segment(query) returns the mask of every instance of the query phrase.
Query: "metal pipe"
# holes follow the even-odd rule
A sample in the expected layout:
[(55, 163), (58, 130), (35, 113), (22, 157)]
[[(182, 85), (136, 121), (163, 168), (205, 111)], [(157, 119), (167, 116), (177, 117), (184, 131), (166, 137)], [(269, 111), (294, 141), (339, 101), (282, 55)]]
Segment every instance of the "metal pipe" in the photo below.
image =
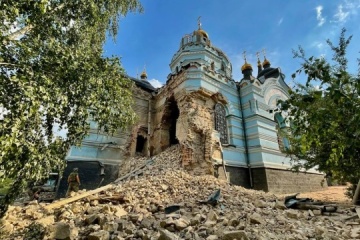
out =
[(245, 121), (242, 106), (241, 93), (241, 89), (239, 85), (237, 85), (239, 94), (239, 100), (241, 116), (242, 121), (242, 125), (244, 137), (244, 138), (245, 156), (248, 169), (249, 174), (250, 186), (252, 189), (253, 187), (253, 182), (251, 168), (249, 154), (248, 148), (247, 137), (245, 125)]

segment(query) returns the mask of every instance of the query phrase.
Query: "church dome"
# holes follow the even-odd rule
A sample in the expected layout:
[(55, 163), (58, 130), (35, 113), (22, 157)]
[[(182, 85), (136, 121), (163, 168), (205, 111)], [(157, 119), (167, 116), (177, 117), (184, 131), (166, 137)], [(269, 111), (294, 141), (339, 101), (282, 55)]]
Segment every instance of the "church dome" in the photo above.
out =
[(270, 66), (270, 61), (265, 58), (262, 64), (263, 68), (264, 67), (268, 65)]
[(141, 73), (140, 78), (143, 79), (147, 79), (147, 74), (145, 70)]
[(241, 70), (242, 72), (246, 70), (253, 70), (252, 67), (252, 65), (246, 62), (245, 63), (241, 68)]
[(195, 31), (194, 34), (195, 35), (201, 35), (199, 36), (204, 37), (208, 39), (209, 39), (209, 37), (207, 33), (207, 32), (202, 29), (199, 29)]

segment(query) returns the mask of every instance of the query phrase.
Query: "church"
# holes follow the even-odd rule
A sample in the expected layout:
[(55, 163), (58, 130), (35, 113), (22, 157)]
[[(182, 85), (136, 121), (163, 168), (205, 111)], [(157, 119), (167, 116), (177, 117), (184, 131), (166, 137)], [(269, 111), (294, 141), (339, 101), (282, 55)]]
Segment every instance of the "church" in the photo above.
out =
[(243, 79), (232, 79), (232, 65), (225, 53), (213, 45), (207, 32), (202, 29), (200, 22), (198, 29), (182, 37), (179, 48), (173, 56), (170, 63), (170, 72), (163, 88), (154, 88), (147, 80), (146, 70), (142, 72), (140, 78), (127, 77), (134, 83), (133, 95), (134, 103), (133, 107), (138, 116), (138, 121), (126, 131), (120, 131), (112, 136), (107, 136), (97, 131), (96, 122), (91, 122), (91, 132), (80, 147), (71, 147), (66, 158), (67, 162), (98, 161), (104, 165), (117, 166), (131, 157), (140, 154), (150, 157), (160, 153), (170, 146), (176, 144), (180, 145), (182, 166), (194, 175), (210, 174), (227, 180), (231, 183), (249, 188), (277, 193), (301, 192), (322, 189), (324, 181), (324, 175), (316, 171), (298, 172), (291, 171), (291, 160), (281, 151), (290, 147), (286, 135), (288, 124), (277, 110), (278, 100), (287, 100), (289, 87), (285, 82), (285, 76), (279, 68), (272, 67), (269, 59), (258, 59), (256, 73), (244, 55), (244, 63), (241, 68)]

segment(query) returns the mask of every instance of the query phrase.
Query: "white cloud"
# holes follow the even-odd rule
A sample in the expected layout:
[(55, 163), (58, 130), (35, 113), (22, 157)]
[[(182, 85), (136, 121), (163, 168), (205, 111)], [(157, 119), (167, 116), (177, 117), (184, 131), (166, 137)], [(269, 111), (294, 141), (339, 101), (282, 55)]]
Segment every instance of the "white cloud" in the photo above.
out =
[(283, 18), (282, 18), (278, 21), (278, 25), (281, 25), (283, 21)]
[(318, 22), (318, 26), (322, 26), (326, 21), (326, 20), (322, 15), (323, 6), (320, 5), (316, 7), (317, 18)]
[(351, 15), (357, 15), (360, 8), (360, 0), (344, 0), (343, 2), (338, 5), (337, 10), (333, 17), (334, 20), (332, 21), (344, 24), (343, 23), (347, 22)]
[(153, 87), (158, 88), (162, 87), (163, 86), (163, 82), (162, 84), (159, 80), (155, 79), (150, 79), (152, 80), (148, 80), (148, 81)]
[(316, 41), (312, 43), (311, 46), (312, 47), (314, 47), (318, 49), (319, 51), (323, 51), (326, 45), (327, 44), (325, 44), (322, 42)]
[(338, 22), (342, 23), (346, 22), (349, 16), (350, 12), (347, 10), (345, 9), (344, 11), (344, 8), (342, 4), (340, 4), (337, 9), (337, 11), (335, 15), (334, 16), (336, 22)]

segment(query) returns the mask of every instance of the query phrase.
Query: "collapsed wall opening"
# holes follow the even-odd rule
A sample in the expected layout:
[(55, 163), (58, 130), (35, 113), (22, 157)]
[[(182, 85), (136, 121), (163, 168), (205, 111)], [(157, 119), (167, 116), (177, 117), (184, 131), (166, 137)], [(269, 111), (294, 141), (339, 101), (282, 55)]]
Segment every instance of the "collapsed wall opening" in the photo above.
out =
[(178, 144), (179, 142), (176, 136), (176, 125), (180, 112), (176, 101), (174, 97), (172, 96), (167, 100), (165, 108), (163, 117), (162, 118), (162, 135), (163, 137), (161, 143), (161, 147), (163, 150), (168, 147), (175, 144)]
[(139, 153), (143, 153), (144, 151), (144, 147), (146, 142), (146, 138), (140, 135), (137, 136), (136, 147), (136, 152)]

